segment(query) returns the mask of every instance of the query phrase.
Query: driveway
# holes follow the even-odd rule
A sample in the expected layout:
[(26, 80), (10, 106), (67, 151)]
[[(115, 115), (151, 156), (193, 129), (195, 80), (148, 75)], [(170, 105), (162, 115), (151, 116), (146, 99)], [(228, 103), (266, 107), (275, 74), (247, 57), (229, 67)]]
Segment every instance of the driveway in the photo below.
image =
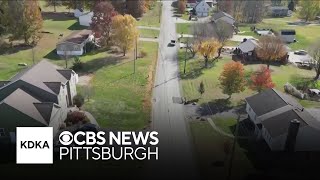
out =
[(289, 56), (288, 61), (296, 65), (296, 63), (309, 63), (311, 59), (312, 59), (310, 55), (306, 54), (308, 55), (297, 55), (293, 53), (295, 52), (289, 52), (288, 54)]
[(233, 37), (229, 40), (233, 41), (242, 42), (244, 38), (245, 39), (250, 39), (254, 37), (252, 36), (238, 35), (233, 35)]

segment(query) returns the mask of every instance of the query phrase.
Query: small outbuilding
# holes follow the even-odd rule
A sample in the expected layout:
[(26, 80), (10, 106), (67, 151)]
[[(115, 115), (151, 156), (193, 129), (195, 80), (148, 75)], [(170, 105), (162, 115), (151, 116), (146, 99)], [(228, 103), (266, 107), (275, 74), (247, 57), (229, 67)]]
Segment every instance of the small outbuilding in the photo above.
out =
[(296, 35), (296, 31), (292, 29), (289, 29), (285, 30), (281, 30), (280, 32), (280, 36), (284, 42), (288, 43), (292, 43), (296, 41), (295, 37)]
[(79, 56), (84, 54), (85, 52), (86, 54), (86, 47), (85, 49), (86, 43), (91, 42), (94, 40), (94, 37), (91, 30), (80, 30), (72, 33), (68, 36), (59, 42), (57, 43), (56, 47), (57, 53), (58, 55), (67, 56)]
[(93, 12), (87, 12), (89, 13), (85, 13), (79, 17), (79, 23), (80, 25), (89, 27), (92, 22)]

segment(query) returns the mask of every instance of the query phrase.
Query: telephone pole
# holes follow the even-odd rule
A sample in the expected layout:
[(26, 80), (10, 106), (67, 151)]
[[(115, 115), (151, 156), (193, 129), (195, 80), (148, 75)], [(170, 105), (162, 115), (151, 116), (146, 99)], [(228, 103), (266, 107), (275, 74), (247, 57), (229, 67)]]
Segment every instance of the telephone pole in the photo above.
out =
[(186, 63), (187, 57), (186, 59), (187, 53), (187, 49), (189, 45), (188, 41), (190, 40), (187, 38), (187, 44), (185, 48), (185, 52), (184, 65), (184, 75), (186, 72)]

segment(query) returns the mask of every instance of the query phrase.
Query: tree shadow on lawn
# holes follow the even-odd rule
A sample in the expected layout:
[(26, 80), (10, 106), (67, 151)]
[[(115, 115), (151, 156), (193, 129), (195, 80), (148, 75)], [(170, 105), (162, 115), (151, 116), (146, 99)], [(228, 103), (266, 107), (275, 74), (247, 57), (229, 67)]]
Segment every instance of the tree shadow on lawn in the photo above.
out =
[(83, 67), (85, 67), (81, 70), (78, 71), (81, 73), (93, 73), (97, 71), (102, 68), (109, 66), (112, 66), (108, 68), (113, 68), (130, 62), (132, 61), (127, 61), (122, 63), (120, 62), (127, 58), (123, 56), (108, 56), (106, 57), (94, 59), (90, 61), (86, 62), (83, 63)]
[(32, 49), (32, 46), (24, 44), (21, 44), (15, 45), (11, 47), (9, 46), (11, 45), (7, 44), (5, 45), (0, 50), (0, 55), (9, 55), (17, 53), (24, 50), (28, 50)]
[(68, 30), (83, 30), (88, 28), (85, 26), (80, 25), (78, 21), (76, 22), (72, 25), (69, 27), (68, 26)]
[[(203, 64), (199, 62), (197, 62), (196, 67), (192, 67), (194, 68), (188, 70), (186, 67), (186, 74), (183, 73), (183, 69), (182, 72), (180, 74), (180, 78), (184, 80), (193, 79), (195, 79), (203, 75), (203, 70), (207, 70), (215, 67), (217, 60), (212, 60), (208, 62), (208, 67), (204, 67), (204, 61)], [(196, 61), (200, 61), (199, 60), (195, 60), (191, 58), (187, 60), (187, 62), (192, 60)], [(191, 66), (194, 66), (194, 64), (191, 64)], [(184, 63), (184, 61), (181, 62)], [(187, 65), (188, 67), (188, 64)], [(190, 67), (190, 64), (189, 65)]]
[(204, 103), (199, 106), (202, 107), (198, 109), (197, 112), (199, 114), (202, 116), (209, 116), (226, 111), (227, 111), (233, 108), (232, 104), (230, 100), (231, 99), (216, 99), (207, 103)]
[(64, 12), (42, 12), (43, 21), (44, 20), (61, 21), (75, 20), (76, 19), (73, 15), (72, 13)]

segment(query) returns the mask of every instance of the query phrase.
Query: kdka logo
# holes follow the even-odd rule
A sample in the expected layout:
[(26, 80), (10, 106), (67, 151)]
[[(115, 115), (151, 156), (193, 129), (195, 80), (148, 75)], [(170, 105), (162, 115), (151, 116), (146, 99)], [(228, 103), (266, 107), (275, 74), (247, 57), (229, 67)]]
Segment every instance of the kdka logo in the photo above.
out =
[(17, 152), (16, 163), (19, 164), (53, 164), (53, 128), (51, 127), (17, 127), (16, 132), (16, 148)]

